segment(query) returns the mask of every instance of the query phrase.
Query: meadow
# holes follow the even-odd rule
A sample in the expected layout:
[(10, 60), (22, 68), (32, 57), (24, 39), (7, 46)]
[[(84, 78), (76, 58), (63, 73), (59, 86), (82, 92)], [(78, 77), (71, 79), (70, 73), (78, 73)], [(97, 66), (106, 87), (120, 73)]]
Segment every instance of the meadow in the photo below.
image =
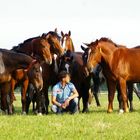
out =
[[(73, 115), (68, 114), (58, 115), (52, 114), (50, 110), (49, 115), (37, 116), (32, 114), (32, 111), (30, 111), (29, 115), (21, 115), (21, 104), (20, 97), (21, 96), (17, 95), (17, 101), (14, 102), (15, 110), (15, 114), (10, 116), (1, 113), (0, 118), (0, 140), (23, 140), (21, 139), (28, 140), (113, 140), (136, 140), (140, 139), (140, 102), (138, 98), (134, 94), (134, 108), (135, 108), (134, 112), (121, 114), (118, 113), (118, 103), (116, 97), (114, 103), (114, 112), (110, 114), (106, 113), (107, 107), (107, 94), (100, 94), (101, 107), (96, 107), (95, 101), (93, 101), (89, 108), (90, 109), (89, 113), (81, 113)], [(81, 106), (82, 108), (82, 103)]]

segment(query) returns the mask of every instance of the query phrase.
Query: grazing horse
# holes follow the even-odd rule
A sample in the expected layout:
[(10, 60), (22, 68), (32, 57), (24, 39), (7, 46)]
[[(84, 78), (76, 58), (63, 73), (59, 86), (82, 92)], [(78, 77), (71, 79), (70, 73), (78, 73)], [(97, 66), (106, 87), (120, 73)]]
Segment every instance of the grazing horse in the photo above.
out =
[(71, 75), (71, 80), (72, 82), (75, 86), (79, 94), (79, 99), (82, 98), (83, 100), (83, 108), (82, 112), (87, 112), (88, 110), (88, 102), (89, 94), (89, 90), (91, 86), (90, 85), (91, 77), (90, 75), (88, 76), (85, 75), (86, 71), (85, 70), (84, 64), (82, 58), (82, 53), (78, 52), (73, 52), (67, 51), (65, 55), (62, 58), (61, 56), (59, 67), (59, 71), (65, 70), (66, 71), (70, 73)]
[[(35, 60), (29, 56), (25, 55), (26, 54), (16, 53), (12, 51), (1, 49), (0, 50), (0, 85), (5, 84), (8, 82), (10, 82), (12, 75), (12, 74), (16, 69), (25, 68), (23, 69), (31, 68), (36, 62), (36, 60)], [(1, 89), (1, 93), (3, 95), (5, 94), (3, 93), (2, 92), (6, 90), (3, 89)], [(3, 85), (2, 88), (4, 87)], [(7, 87), (6, 85), (5, 87)], [(9, 89), (5, 89), (7, 90)]]
[[(103, 69), (103, 71), (107, 81), (108, 91), (109, 92), (108, 97), (109, 101), (108, 108), (108, 112), (112, 112), (113, 110), (113, 102), (116, 86), (118, 84), (120, 88), (121, 93), (123, 102), (123, 107), (125, 112), (128, 112), (127, 98), (126, 87), (126, 83), (127, 81), (132, 82), (139, 82), (140, 80), (140, 69), (139, 71), (140, 66), (139, 61), (140, 49), (134, 49), (136, 48), (129, 49), (125, 47), (115, 47), (118, 45), (106, 38), (101, 38), (100, 40), (96, 40), (96, 41), (89, 44), (88, 45), (90, 49), (89, 48), (89, 53), (87, 63), (87, 67), (89, 71), (93, 71), (91, 70), (99, 63), (100, 63)], [(136, 60), (138, 61), (133, 61)], [(135, 70), (134, 68), (135, 66)]]
[(61, 33), (61, 37), (62, 35), (61, 43), (65, 52), (66, 51), (68, 50), (72, 52), (76, 52), (75, 51), (72, 39), (71, 38), (71, 31), (67, 32), (69, 33), (64, 34), (62, 30)]

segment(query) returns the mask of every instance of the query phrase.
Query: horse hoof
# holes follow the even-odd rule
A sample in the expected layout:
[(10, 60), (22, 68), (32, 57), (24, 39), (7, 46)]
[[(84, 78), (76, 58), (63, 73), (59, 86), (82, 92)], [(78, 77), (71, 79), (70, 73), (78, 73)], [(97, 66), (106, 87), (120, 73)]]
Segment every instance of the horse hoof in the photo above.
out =
[(128, 108), (124, 110), (126, 111), (123, 112), (129, 113), (129, 109)]
[(22, 115), (26, 115), (26, 114), (25, 110), (23, 113), (22, 111)]
[(123, 108), (122, 110), (121, 108), (119, 111), (119, 114), (123, 114), (124, 112)]
[(42, 113), (37, 113), (38, 116), (42, 116)]
[(107, 110), (107, 113), (112, 113), (113, 111), (114, 110), (111, 109)]

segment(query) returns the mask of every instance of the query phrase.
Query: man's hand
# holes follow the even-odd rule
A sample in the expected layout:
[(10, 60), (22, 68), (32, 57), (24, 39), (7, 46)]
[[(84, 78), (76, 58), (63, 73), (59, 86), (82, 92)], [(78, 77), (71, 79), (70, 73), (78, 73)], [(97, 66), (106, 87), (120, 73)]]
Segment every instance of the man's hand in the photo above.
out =
[(70, 100), (68, 98), (62, 105), (63, 110), (64, 109), (68, 106), (69, 106), (69, 104)]

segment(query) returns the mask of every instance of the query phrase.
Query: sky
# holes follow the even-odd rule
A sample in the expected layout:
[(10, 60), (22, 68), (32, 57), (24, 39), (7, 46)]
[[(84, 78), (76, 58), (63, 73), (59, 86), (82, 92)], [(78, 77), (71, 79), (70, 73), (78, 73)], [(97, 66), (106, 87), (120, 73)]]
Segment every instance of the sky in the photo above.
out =
[(134, 47), (140, 44), (140, 0), (11, 0), (13, 1), (7, 0), (0, 0), (0, 48), (10, 49), (15, 46), (27, 39), (33, 37), (46, 33), (53, 30), (57, 28), (59, 34), (62, 30), (65, 33), (71, 30), (71, 35), (76, 51), (81, 51), (80, 47), (82, 43), (89, 43), (94, 40), (103, 37), (107, 37), (114, 41), (115, 43), (125, 45), (128, 47)]

